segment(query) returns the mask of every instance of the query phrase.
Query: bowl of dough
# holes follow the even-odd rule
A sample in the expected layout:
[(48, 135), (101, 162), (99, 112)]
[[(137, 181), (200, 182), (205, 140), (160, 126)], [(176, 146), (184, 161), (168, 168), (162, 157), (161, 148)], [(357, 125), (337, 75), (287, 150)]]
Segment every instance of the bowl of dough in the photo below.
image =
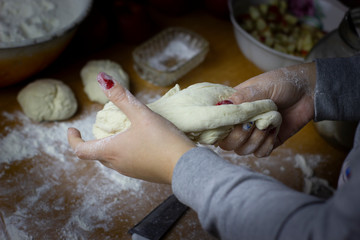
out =
[(75, 1), (71, 0), (38, 0), (26, 1), (26, 3), (22, 0), (1, 0), (0, 6), (0, 87), (7, 86), (21, 81), (42, 70), (55, 60), (63, 51), (69, 43), (74, 35), (79, 25), (89, 13), (92, 5), (92, 0), (79, 0)]
[[(267, 71), (278, 68), (304, 62), (306, 55), (319, 40), (325, 35), (338, 27), (347, 10), (347, 8), (338, 1), (330, 0), (304, 1), (302, 4), (301, 1), (269, 0), (229, 0), (230, 16), (238, 46), (244, 55), (258, 67), (263, 71)], [(303, 3), (306, 2), (307, 6)]]

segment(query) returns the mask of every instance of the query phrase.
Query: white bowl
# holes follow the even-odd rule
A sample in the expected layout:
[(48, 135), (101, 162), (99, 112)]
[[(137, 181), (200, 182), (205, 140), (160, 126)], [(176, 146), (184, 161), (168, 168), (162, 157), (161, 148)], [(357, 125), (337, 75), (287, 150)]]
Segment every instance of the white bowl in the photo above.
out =
[[(252, 36), (237, 23), (236, 17), (248, 11), (249, 6), (270, 2), (270, 0), (229, 0), (230, 17), (233, 25), (235, 35), (239, 48), (247, 58), (263, 71), (267, 71), (282, 67), (296, 64), (304, 62), (304, 58), (280, 52), (269, 47), (259, 41)], [(322, 24), (325, 31), (329, 32), (337, 28), (347, 10), (345, 6), (334, 0), (319, 0), (318, 2), (323, 11), (324, 15)]]
[[(67, 46), (74, 35), (79, 25), (85, 18), (88, 14), (92, 5), (93, 0), (63, 0), (59, 1), (56, 1), (56, 12), (63, 17), (59, 17), (59, 27), (45, 35), (36, 38), (13, 42), (0, 42), (0, 87), (7, 86), (19, 82), (40, 71), (54, 61)], [(61, 13), (66, 13), (62, 15)]]

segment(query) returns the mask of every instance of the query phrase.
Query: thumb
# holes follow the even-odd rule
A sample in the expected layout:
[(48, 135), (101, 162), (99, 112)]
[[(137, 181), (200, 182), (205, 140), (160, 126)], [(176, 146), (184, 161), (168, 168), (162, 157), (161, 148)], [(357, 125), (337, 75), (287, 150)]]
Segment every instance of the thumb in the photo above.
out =
[(113, 77), (103, 72), (100, 72), (97, 77), (97, 80), (101, 86), (105, 94), (111, 102), (112, 102), (131, 120), (135, 120), (139, 115), (139, 111), (148, 110), (148, 109), (144, 104), (139, 101), (131, 94), (129, 90), (120, 85), (118, 82), (113, 79)]

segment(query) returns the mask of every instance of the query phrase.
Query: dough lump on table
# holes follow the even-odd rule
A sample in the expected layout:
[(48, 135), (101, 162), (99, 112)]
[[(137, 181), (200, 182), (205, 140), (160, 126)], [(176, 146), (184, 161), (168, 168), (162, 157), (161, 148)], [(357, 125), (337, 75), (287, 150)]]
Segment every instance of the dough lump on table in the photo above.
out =
[(38, 122), (43, 121), (47, 121), (64, 120), (69, 118), (74, 115), (77, 109), (77, 102), (73, 92), (69, 87), (62, 82), (58, 80), (52, 79), (40, 79), (29, 84), (18, 93), (17, 99), (23, 110), (26, 115), (33, 120)]
[(103, 92), (97, 81), (97, 75), (101, 72), (105, 72), (113, 77), (113, 79), (119, 82), (125, 88), (129, 89), (129, 77), (125, 72), (120, 65), (115, 62), (108, 60), (92, 60), (87, 63), (82, 69), (80, 73), (82, 81), (84, 86), (84, 90), (88, 97), (91, 101), (96, 102), (103, 104), (107, 103), (109, 100)]
[[(188, 136), (191, 140), (204, 144), (213, 144), (217, 141), (226, 137), (230, 132), (234, 125), (241, 123), (254, 122), (259, 129), (263, 130), (270, 126), (275, 127), (278, 129), (281, 123), (281, 115), (277, 112), (277, 108), (273, 101), (268, 99), (244, 103), (237, 105), (233, 104), (223, 105), (215, 105), (220, 101), (228, 99), (236, 90), (230, 87), (223, 85), (204, 82), (192, 85), (182, 91), (178, 85), (169, 90), (165, 95), (158, 100), (147, 105), (152, 110), (170, 121)], [(99, 139), (121, 132), (127, 129), (131, 124), (127, 117), (111, 102), (105, 105), (103, 109), (97, 113), (96, 121), (93, 127), (94, 136)]]

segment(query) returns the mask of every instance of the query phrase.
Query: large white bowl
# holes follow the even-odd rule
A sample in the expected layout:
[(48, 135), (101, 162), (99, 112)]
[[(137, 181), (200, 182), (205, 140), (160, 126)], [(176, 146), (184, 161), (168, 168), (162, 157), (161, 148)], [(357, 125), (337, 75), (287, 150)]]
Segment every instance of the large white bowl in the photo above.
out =
[(66, 13), (62, 20), (62, 24), (58, 29), (53, 32), (41, 37), (18, 42), (8, 42), (0, 43), (0, 87), (7, 86), (23, 80), (43, 69), (56, 59), (69, 43), (76, 31), (79, 25), (89, 13), (93, 0), (60, 0), (56, 2), (57, 6), (57, 11)]
[[(236, 17), (248, 11), (249, 6), (270, 2), (270, 0), (229, 0), (230, 17), (233, 25), (235, 35), (239, 48), (247, 58), (263, 71), (267, 71), (278, 68), (304, 62), (304, 58), (303, 58), (280, 52), (269, 47), (259, 41), (252, 36), (241, 27), (236, 20)], [(319, 4), (322, 9), (324, 14), (323, 25), (325, 31), (329, 32), (337, 28), (347, 10), (345, 6), (335, 0), (318, 0)]]

